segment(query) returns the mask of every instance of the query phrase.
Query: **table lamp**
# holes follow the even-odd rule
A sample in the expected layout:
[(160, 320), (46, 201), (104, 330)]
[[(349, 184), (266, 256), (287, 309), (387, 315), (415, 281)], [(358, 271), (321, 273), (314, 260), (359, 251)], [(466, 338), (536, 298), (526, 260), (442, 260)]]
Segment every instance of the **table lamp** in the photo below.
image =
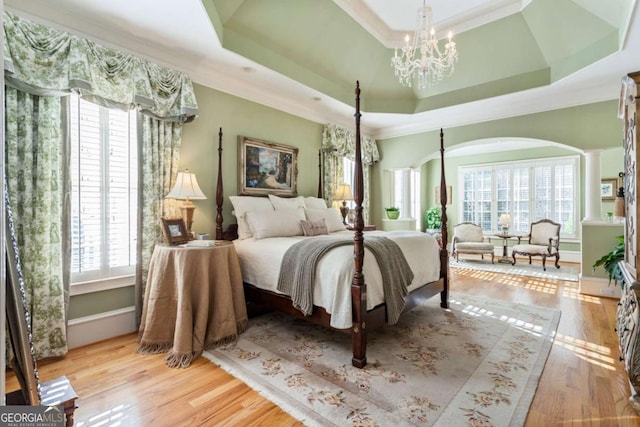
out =
[(502, 234), (507, 234), (510, 226), (511, 218), (509, 214), (505, 213), (502, 213), (500, 217), (500, 222), (502, 229)]
[(190, 237), (194, 237), (191, 229), (195, 207), (191, 202), (191, 199), (198, 200), (205, 199), (207, 198), (199, 187), (195, 174), (191, 173), (187, 169), (183, 172), (178, 172), (175, 184), (171, 191), (164, 197), (166, 198), (184, 200), (184, 204), (180, 206), (187, 231), (187, 233)]
[(346, 217), (349, 212), (349, 208), (345, 205), (347, 200), (353, 200), (353, 197), (350, 186), (350, 185), (345, 183), (340, 185), (339, 186), (334, 195), (334, 200), (342, 200), (342, 207), (341, 205), (340, 210), (343, 220), (343, 224), (347, 226)]

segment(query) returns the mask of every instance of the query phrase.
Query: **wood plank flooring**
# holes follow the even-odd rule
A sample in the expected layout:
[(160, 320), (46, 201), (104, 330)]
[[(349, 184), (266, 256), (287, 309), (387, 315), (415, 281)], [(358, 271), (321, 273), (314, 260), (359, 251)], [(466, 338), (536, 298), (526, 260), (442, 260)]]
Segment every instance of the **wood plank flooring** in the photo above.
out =
[[(247, 386), (204, 358), (199, 358), (188, 369), (172, 369), (163, 364), (163, 355), (141, 355), (136, 353), (136, 334), (131, 334), (72, 350), (61, 360), (41, 362), (39, 366), (40, 378), (46, 380), (66, 374), (79, 396), (75, 426), (232, 426), (297, 426), (302, 425)], [(630, 393), (625, 373), (619, 359), (618, 344), (614, 329), (617, 300), (579, 295), (577, 282), (539, 279), (486, 272), (451, 269), (451, 288), (453, 292), (469, 293), (491, 298), (560, 309), (562, 313), (557, 336), (543, 373), (525, 426), (640, 426), (640, 419), (627, 402)], [(19, 388), (16, 379), (8, 372), (6, 386), (8, 391)]]

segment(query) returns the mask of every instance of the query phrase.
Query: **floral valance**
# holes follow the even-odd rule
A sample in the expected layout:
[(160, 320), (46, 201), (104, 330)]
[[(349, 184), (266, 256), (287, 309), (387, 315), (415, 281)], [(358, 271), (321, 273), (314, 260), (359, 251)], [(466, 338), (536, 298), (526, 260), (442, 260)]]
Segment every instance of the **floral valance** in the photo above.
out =
[[(323, 129), (322, 148), (324, 152), (332, 154), (339, 157), (346, 157), (352, 160), (355, 160), (355, 132), (338, 126), (334, 124), (326, 124)], [(379, 153), (375, 139), (361, 135), (361, 151), (363, 164), (370, 165), (379, 161)]]
[(151, 63), (138, 57), (101, 46), (91, 41), (26, 20), (4, 11), (4, 28), (5, 81), (8, 85), (34, 95), (64, 95), (74, 92), (93, 102), (107, 107), (127, 110), (136, 108), (142, 112), (156, 118), (169, 121), (186, 122), (193, 120), (197, 115), (197, 103), (190, 78), (184, 73)]

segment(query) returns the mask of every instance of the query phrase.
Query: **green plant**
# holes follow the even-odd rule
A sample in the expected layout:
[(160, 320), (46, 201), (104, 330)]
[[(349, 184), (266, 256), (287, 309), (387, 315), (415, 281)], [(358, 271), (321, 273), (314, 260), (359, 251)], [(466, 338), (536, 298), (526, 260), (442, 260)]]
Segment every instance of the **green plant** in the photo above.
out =
[(399, 211), (399, 208), (397, 207), (386, 207), (388, 208), (384, 208), (388, 211)]
[(431, 207), (427, 212), (425, 220), (427, 229), (440, 229), (442, 224), (441, 219), (441, 207)]
[(594, 262), (593, 267), (594, 273), (598, 266), (599, 268), (601, 265), (608, 274), (610, 283), (613, 279), (615, 285), (617, 285), (619, 281), (621, 288), (624, 287), (624, 278), (619, 263), (624, 260), (624, 236), (617, 236), (618, 244), (609, 252)]

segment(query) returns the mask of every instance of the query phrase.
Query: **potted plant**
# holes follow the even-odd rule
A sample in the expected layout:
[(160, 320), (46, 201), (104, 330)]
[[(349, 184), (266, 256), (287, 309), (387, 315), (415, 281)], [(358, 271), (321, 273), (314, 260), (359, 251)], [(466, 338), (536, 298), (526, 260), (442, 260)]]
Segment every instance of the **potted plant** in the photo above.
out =
[(593, 270), (595, 271), (597, 267), (603, 266), (603, 268), (608, 274), (610, 283), (613, 279), (616, 286), (620, 282), (621, 288), (624, 288), (624, 278), (619, 263), (624, 260), (624, 236), (617, 236), (618, 244), (609, 252), (593, 263)]
[(441, 207), (431, 207), (427, 212), (425, 219), (427, 230), (438, 230), (442, 227), (441, 216)]
[(399, 208), (397, 207), (387, 207), (389, 208), (385, 208), (387, 217), (389, 219), (398, 219), (399, 215)]

